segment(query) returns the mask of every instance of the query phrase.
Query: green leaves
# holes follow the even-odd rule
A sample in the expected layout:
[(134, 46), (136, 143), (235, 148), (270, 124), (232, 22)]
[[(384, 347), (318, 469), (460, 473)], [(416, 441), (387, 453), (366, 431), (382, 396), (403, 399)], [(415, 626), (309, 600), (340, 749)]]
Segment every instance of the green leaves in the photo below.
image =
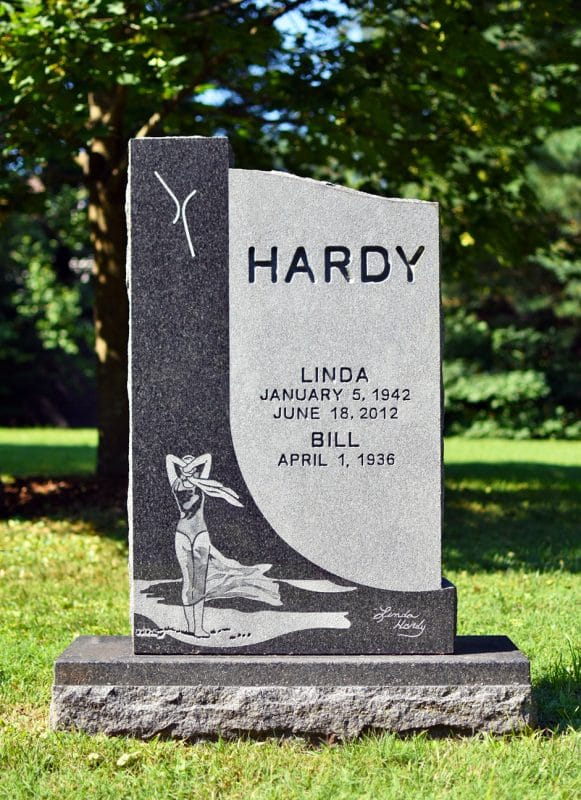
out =
[[(87, 391), (94, 370), (92, 352), (93, 329), (91, 315), (90, 262), (86, 260), (88, 246), (83, 196), (65, 186), (46, 209), (38, 202), (35, 216), (13, 213), (3, 225), (0, 235), (0, 371), (8, 377), (0, 388), (0, 403), (4, 422), (32, 420), (39, 411), (37, 403), (63, 403), (63, 393), (82, 402), (82, 394)], [(68, 266), (74, 262), (79, 268), (75, 274)], [(37, 421), (47, 420), (41, 413)], [(38, 191), (35, 200), (44, 194)], [(59, 411), (66, 416), (65, 409)]]
[(581, 313), (581, 271), (574, 255), (579, 243), (578, 141), (572, 124), (578, 105), (579, 55), (572, 0), (540, 0), (534, 3), (419, 0), (394, 5), (351, 0), (335, 6), (309, 2), (273, 23), (286, 4), (249, 1), (227, 7), (212, 0), (142, 4), (104, 0), (35, 1), (0, 5), (0, 126), (4, 158), (0, 181), (0, 208), (32, 200), (25, 181), (39, 168), (50, 194), (64, 181), (100, 188), (95, 203), (115, 207), (113, 218), (122, 219), (127, 139), (133, 135), (226, 133), (231, 138), (238, 166), (280, 168), (381, 194), (439, 201), (442, 219), (445, 300), (449, 309), (465, 309), (464, 320), (452, 310), (450, 364), (461, 364), (467, 380), (479, 375), (480, 400), (469, 399), (456, 373), (449, 370), (450, 426), (467, 431), (480, 416), (496, 413), (484, 376), (517, 373), (519, 378), (494, 384), (506, 413), (502, 425), (540, 432), (542, 415), (573, 417), (578, 413), (581, 384), (578, 336), (574, 333)]
[(139, 85), (140, 81), (140, 77), (137, 75), (129, 73), (123, 73), (117, 76), (117, 84), (123, 86), (135, 86)]

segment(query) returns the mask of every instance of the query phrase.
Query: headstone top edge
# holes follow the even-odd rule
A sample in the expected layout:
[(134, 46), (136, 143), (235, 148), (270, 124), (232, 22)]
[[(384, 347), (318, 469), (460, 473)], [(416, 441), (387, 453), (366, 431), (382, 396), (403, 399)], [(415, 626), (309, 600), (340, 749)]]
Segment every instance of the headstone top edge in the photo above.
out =
[(173, 142), (180, 144), (198, 142), (210, 143), (214, 146), (219, 148), (218, 152), (222, 151), (228, 160), (226, 165), (228, 169), (233, 167), (235, 162), (234, 152), (228, 137), (222, 136), (214, 136), (208, 137), (195, 135), (195, 136), (136, 137), (129, 140), (128, 150), (130, 167), (132, 154), (136, 154), (137, 149), (143, 154), (149, 151), (141, 149), (150, 146), (153, 142), (157, 143), (162, 142), (164, 143)]
[(229, 142), (228, 137), (222, 136), (209, 136), (209, 137), (197, 135), (191, 136), (162, 136), (136, 137), (130, 138), (129, 142), (130, 146), (137, 142), (165, 141), (170, 140), (182, 141), (187, 140), (218, 141)]
[(426, 201), (413, 198), (386, 197), (381, 195), (377, 195), (337, 184), (327, 181), (322, 181), (307, 177), (300, 176), (295, 174), (278, 170), (261, 170), (234, 168), (231, 167), (229, 172), (236, 175), (255, 176), (265, 176), (275, 178), (282, 178), (291, 181), (298, 181), (304, 183), (308, 183), (328, 189), (336, 190), (354, 195), (361, 196), (372, 199), (391, 203), (410, 204), (439, 208), (439, 202), (435, 201)]

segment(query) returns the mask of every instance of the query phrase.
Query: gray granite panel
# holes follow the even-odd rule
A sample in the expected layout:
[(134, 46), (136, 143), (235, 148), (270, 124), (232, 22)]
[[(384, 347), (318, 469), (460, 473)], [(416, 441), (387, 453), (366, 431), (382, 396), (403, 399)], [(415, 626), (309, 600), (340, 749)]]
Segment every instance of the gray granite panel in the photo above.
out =
[(278, 535), (309, 560), (345, 580), (387, 591), (422, 591), (439, 589), (441, 578), (441, 405), (439, 240), (437, 203), (388, 199), (280, 173), (232, 169), (230, 173), (230, 260), (231, 424), (238, 463), (253, 498)]

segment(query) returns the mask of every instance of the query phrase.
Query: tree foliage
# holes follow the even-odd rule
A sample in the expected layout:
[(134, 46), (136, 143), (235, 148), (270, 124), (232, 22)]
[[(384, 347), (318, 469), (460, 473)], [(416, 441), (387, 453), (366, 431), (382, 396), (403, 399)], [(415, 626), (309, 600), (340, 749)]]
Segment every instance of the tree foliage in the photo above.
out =
[(14, 213), (7, 216), (0, 232), (0, 372), (4, 378), (0, 386), (0, 424), (94, 424), (94, 410), (92, 294), (87, 270), (76, 276), (69, 264), (89, 265), (86, 235), (86, 202), (73, 188), (64, 186), (53, 198), (45, 213), (30, 214)]
[(439, 201), (442, 216), (444, 303), (446, 326), (446, 373), (447, 431), (474, 435), (573, 436), (579, 435), (581, 336), (578, 324), (581, 307), (581, 264), (578, 259), (580, 205), (578, 176), (581, 130), (574, 126), (579, 102), (579, 46), (578, 15), (572, 2), (471, 2), (467, 0), (405, 0), (395, 3), (356, 3), (361, 33), (346, 47), (341, 63), (305, 102), (298, 128), (282, 134), (290, 157), (299, 170), (375, 193)]
[[(170, 132), (207, 135), (227, 130), (242, 161), (252, 153), (254, 167), (272, 164), (261, 132), (274, 108), (283, 106), (285, 66), (284, 37), (274, 25), (287, 11), (304, 4), (293, 0), (265, 3), (235, 0), (112, 2), (105, 0), (31, 0), (19, 3), (2, 3), (0, 23), (0, 114), (5, 197), (29, 199), (20, 179), (40, 170), (47, 188), (69, 183), (86, 188), (88, 195), (88, 224), (95, 257), (95, 346), (98, 362), (100, 436), (99, 469), (102, 474), (125, 474), (127, 470), (127, 302), (124, 277), (125, 241), (124, 201), (127, 166), (127, 139)], [(310, 13), (311, 24), (332, 26), (337, 20), (332, 11)], [(209, 91), (228, 100), (221, 106), (207, 102)], [(307, 85), (311, 75), (305, 50), (304, 78)]]
[[(128, 138), (142, 135), (227, 133), (242, 166), (284, 168), (380, 194), (438, 200), (442, 209), (444, 256), (444, 301), (448, 326), (447, 384), (449, 429), (477, 434), (515, 432), (519, 435), (574, 435), (578, 409), (580, 346), (577, 324), (581, 299), (579, 263), (574, 260), (579, 208), (571, 198), (580, 130), (572, 128), (578, 101), (578, 40), (575, 5), (569, 0), (403, 0), (383, 3), (361, 0), (332, 4), (301, 0), (212, 0), (186, 1), (30, 0), (18, 3), (0, 3), (0, 111), (2, 154), (0, 210), (37, 208), (67, 185), (87, 192), (89, 233), (95, 258), (96, 347), (100, 388), (100, 471), (108, 474), (126, 472), (126, 303), (124, 283), (125, 226), (123, 213)], [(43, 196), (28, 190), (30, 175), (42, 176)], [(18, 319), (27, 319), (29, 305), (20, 303)]]

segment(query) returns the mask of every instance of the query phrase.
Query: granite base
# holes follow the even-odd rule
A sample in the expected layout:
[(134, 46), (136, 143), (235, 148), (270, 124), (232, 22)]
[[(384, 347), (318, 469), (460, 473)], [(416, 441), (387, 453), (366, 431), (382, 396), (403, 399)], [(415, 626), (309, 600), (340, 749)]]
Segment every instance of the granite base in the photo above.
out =
[(458, 637), (454, 655), (405, 656), (134, 656), (130, 637), (79, 637), (56, 661), (50, 720), (51, 728), (147, 738), (158, 735), (190, 740), (218, 737), (289, 735), (352, 737), (369, 730), (473, 733), (481, 730), (502, 734), (517, 731), (536, 724), (528, 660), (506, 637)]

